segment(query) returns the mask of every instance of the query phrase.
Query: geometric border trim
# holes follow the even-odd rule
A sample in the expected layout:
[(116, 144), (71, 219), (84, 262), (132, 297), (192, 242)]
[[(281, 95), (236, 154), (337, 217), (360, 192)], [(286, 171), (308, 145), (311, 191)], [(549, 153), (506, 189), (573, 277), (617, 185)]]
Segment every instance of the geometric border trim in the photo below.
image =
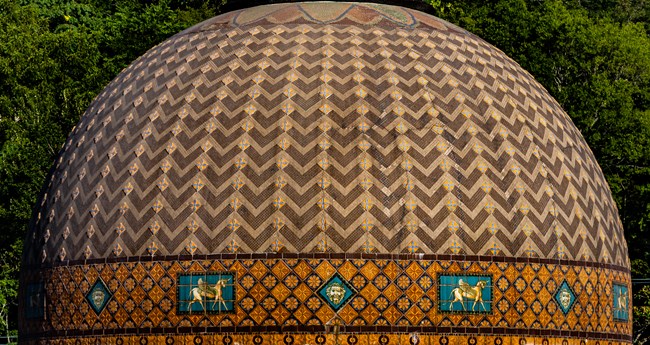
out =
[(59, 267), (95, 264), (135, 262), (174, 261), (187, 261), (192, 260), (196, 261), (209, 260), (249, 260), (272, 259), (339, 259), (400, 260), (463, 261), (507, 263), (540, 264), (546, 264), (607, 269), (630, 274), (630, 268), (610, 263), (577, 260), (559, 259), (551, 259), (532, 257), (508, 257), (502, 256), (480, 255), (437, 254), (375, 253), (270, 253), (226, 253), (183, 255), (112, 257), (97, 259), (61, 261), (50, 264), (25, 266), (26, 269), (43, 269)]
[[(22, 318), (24, 334), (94, 334), (96, 328), (112, 334), (149, 329), (154, 333), (166, 329), (175, 334), (182, 329), (195, 330), (195, 326), (217, 332), (249, 333), (273, 331), (288, 332), (325, 332), (326, 326), (337, 314), (343, 318), (341, 332), (373, 332), (373, 327), (388, 327), (386, 332), (431, 332), (456, 333), (462, 328), (488, 334), (502, 330), (507, 333), (524, 333), (533, 336), (557, 329), (562, 333), (547, 333), (556, 336), (565, 336), (569, 328), (577, 334), (593, 334), (595, 339), (609, 339), (616, 335), (627, 337), (632, 325), (603, 318), (591, 311), (611, 308), (611, 281), (630, 282), (628, 274), (601, 268), (497, 262), (455, 261), (427, 261), (413, 255), (411, 260), (379, 259), (374, 254), (362, 259), (350, 258), (336, 259), (326, 255), (324, 259), (304, 259), (285, 253), (282, 259), (270, 258), (251, 259), (251, 255), (241, 255), (241, 260), (133, 261), (122, 263), (78, 265), (25, 273), (25, 283), (44, 281), (47, 295), (46, 322)], [(203, 277), (212, 272), (233, 274), (233, 312), (195, 316), (177, 313), (178, 277), (192, 273)], [(458, 275), (491, 277), (491, 314), (479, 313), (451, 315), (439, 309), (439, 277)], [(326, 304), (318, 291), (335, 275), (343, 277), (358, 292), (337, 312)], [(113, 296), (100, 316), (88, 311), (91, 306), (84, 297), (93, 283), (101, 279)], [(578, 298), (565, 316), (559, 311), (555, 298), (559, 285), (564, 281), (583, 298)], [(472, 287), (478, 283), (463, 279)], [(593, 332), (602, 329), (607, 332)]]
[[(407, 334), (416, 333), (437, 335), (441, 337), (445, 334), (495, 336), (528, 337), (543, 337), (574, 338), (581, 341), (586, 339), (632, 342), (632, 335), (601, 332), (589, 332), (566, 330), (552, 330), (522, 329), (502, 327), (453, 327), (431, 326), (383, 326), (379, 325), (361, 326), (346, 325), (343, 334)], [(328, 333), (332, 327), (318, 326), (260, 326), (258, 327), (180, 327), (171, 329), (163, 328), (139, 329), (124, 329), (121, 334), (163, 335), (172, 332), (176, 335), (209, 334), (252, 334), (270, 333), (287, 334), (294, 333), (313, 334)], [(107, 333), (100, 329), (80, 331), (56, 331), (36, 333), (31, 333), (24, 339), (49, 339), (71, 337), (101, 336)]]

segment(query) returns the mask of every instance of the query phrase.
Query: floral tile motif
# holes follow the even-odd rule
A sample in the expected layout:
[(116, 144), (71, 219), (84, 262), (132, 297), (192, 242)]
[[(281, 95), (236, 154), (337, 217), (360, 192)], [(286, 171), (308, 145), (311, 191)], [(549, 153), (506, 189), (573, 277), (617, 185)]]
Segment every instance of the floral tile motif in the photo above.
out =
[(469, 312), (486, 313), (491, 313), (492, 309), (492, 277), (487, 275), (440, 275), (438, 279), (439, 287), (439, 305), (440, 311), (447, 312), (460, 312), (465, 313)]
[(235, 281), (233, 272), (207, 272), (201, 273), (179, 274), (177, 283), (178, 291), (177, 313), (181, 314), (204, 313), (223, 313), (234, 312), (235, 298)]
[(613, 316), (615, 321), (625, 321), (625, 322), (629, 320), (629, 298), (628, 287), (624, 285), (615, 283), (612, 285), (613, 293)]

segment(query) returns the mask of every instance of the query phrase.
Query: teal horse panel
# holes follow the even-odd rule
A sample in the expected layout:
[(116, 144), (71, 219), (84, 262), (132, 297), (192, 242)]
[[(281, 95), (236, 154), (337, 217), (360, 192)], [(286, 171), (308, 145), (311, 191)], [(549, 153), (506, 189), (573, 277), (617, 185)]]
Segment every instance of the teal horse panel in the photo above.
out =
[(183, 274), (179, 275), (177, 283), (178, 289), (177, 288), (178, 295), (177, 312), (181, 314), (204, 313), (226, 313), (234, 311), (235, 297), (235, 278), (233, 273), (229, 272), (210, 272), (206, 273)]
[(43, 283), (31, 283), (26, 286), (26, 290), (24, 296), (24, 304), (25, 308), (24, 313), (25, 317), (29, 319), (43, 319), (45, 312), (45, 291)]
[(439, 310), (443, 312), (476, 313), (491, 313), (492, 309), (492, 277), (488, 275), (440, 275), (438, 279), (439, 289)]
[(613, 292), (613, 316), (614, 320), (619, 321), (629, 321), (629, 294), (627, 285), (618, 284), (614, 283), (612, 286)]

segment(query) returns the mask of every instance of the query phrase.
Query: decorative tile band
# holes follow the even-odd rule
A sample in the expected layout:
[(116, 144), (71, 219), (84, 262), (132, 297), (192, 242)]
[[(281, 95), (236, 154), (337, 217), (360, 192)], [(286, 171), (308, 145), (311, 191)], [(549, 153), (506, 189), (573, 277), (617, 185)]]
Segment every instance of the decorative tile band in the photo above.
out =
[(286, 332), (327, 333), (338, 327), (340, 332), (369, 334), (403, 332), (471, 334), (494, 335), (516, 335), (630, 341), (631, 324), (627, 319), (630, 307), (628, 298), (629, 274), (604, 268), (551, 264), (436, 260), (334, 259), (268, 259), (159, 261), (103, 263), (52, 267), (25, 278), (34, 285), (41, 275), (45, 296), (42, 312), (32, 305), (29, 291), (20, 299), (23, 305), (35, 308), (31, 318), (22, 320), (29, 333), (52, 340), (74, 336), (185, 333), (230, 333), (234, 334)]
[[(461, 345), (501, 345), (505, 344), (520, 345), (532, 344), (549, 345), (586, 345), (586, 340), (577, 338), (507, 335), (497, 336), (483, 335), (479, 336), (465, 335), (453, 335), (429, 334), (414, 332), (400, 334), (375, 332), (360, 334), (347, 333), (331, 334), (281, 333), (236, 334), (204, 334), (136, 335), (115, 336), (115, 335), (88, 338), (80, 337), (70, 337), (47, 341), (50, 345), (92, 345), (96, 344), (139, 345), (160, 344), (173, 345), (178, 344), (245, 345), (292, 345), (303, 344), (326, 345), (388, 345), (403, 344), (426, 345), (446, 345), (450, 344)], [(617, 345), (630, 344), (626, 341), (610, 339), (601, 341), (595, 341), (594, 345)], [(37, 344), (37, 341), (32, 341), (25, 344)]]
[(97, 259), (77, 260), (65, 260), (46, 265), (26, 265), (25, 268), (32, 270), (44, 269), (52, 267), (118, 263), (135, 262), (176, 261), (251, 260), (276, 259), (327, 259), (350, 260), (360, 259), (371, 260), (416, 260), (439, 261), (460, 261), (483, 262), (538, 264), (547, 264), (598, 268), (602, 268), (630, 274), (629, 267), (616, 264), (582, 260), (554, 259), (535, 257), (512, 257), (496, 255), (427, 254), (389, 253), (346, 253), (314, 252), (298, 253), (284, 252), (278, 253), (268, 252), (266, 253), (223, 253), (188, 255), (168, 255), (117, 257), (110, 257)]

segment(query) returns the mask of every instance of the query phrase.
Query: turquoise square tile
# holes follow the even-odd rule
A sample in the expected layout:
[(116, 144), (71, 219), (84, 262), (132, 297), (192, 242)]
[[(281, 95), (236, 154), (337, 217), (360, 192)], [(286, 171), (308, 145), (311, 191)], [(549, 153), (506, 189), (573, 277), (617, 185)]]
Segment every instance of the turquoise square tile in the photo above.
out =
[(439, 293), (439, 310), (443, 312), (476, 313), (491, 313), (492, 309), (492, 277), (488, 275), (441, 275), (438, 277)]
[(234, 312), (235, 296), (235, 277), (233, 272), (208, 272), (206, 273), (180, 274), (177, 283), (178, 288), (177, 309), (177, 313), (181, 314), (202, 313), (225, 313)]
[(43, 283), (31, 283), (26, 286), (26, 290), (24, 295), (25, 317), (29, 319), (43, 319), (45, 311), (45, 291)]
[(613, 316), (614, 320), (619, 321), (629, 321), (629, 297), (628, 288), (626, 285), (614, 283), (613, 286)]

